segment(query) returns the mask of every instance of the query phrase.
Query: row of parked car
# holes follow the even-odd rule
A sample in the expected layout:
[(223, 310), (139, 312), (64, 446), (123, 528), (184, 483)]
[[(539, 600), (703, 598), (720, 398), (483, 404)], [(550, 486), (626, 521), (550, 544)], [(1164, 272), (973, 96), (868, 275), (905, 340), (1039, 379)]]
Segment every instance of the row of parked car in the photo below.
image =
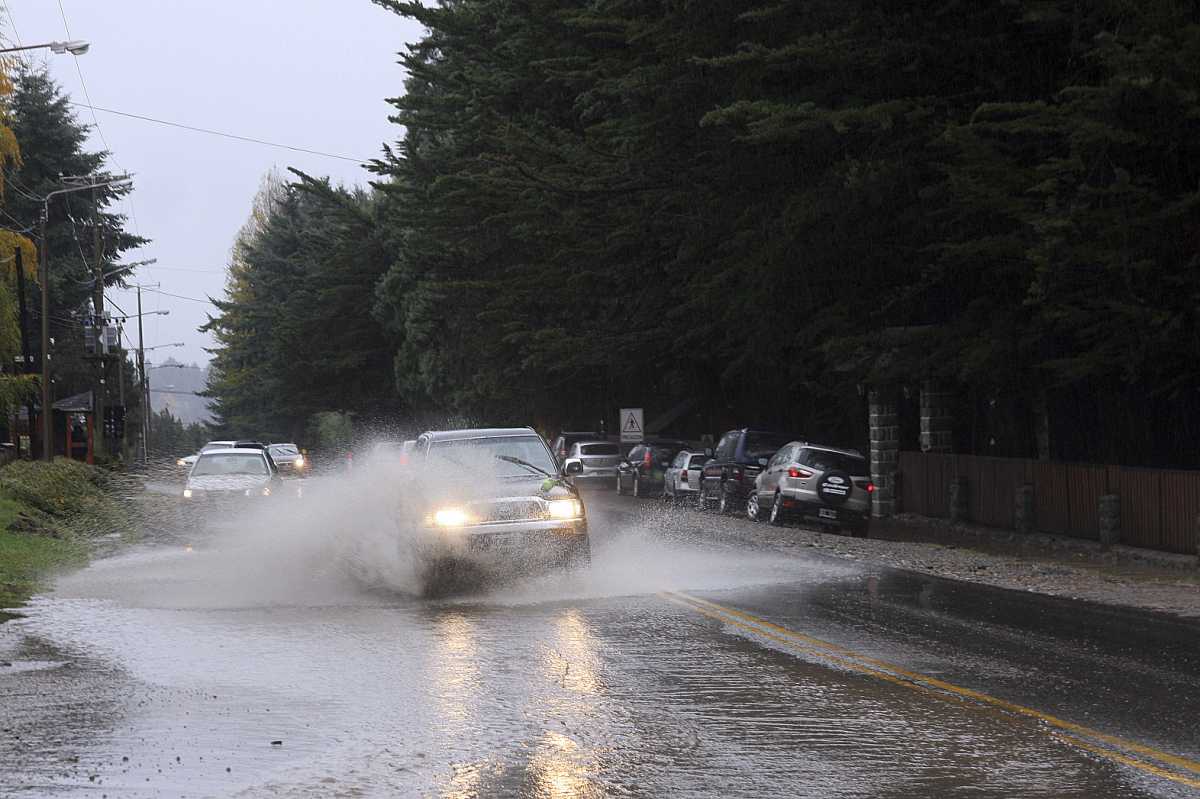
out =
[(700, 447), (688, 441), (665, 439), (622, 445), (594, 432), (567, 432), (558, 436), (552, 449), (577, 483), (615, 486), (616, 493), (637, 496), (660, 496), (678, 503), (690, 503), (702, 511), (714, 509), (723, 514), (744, 513), (750, 520), (782, 525), (793, 520), (810, 520), (861, 535), (868, 535), (874, 489), (867, 460), (858, 450), (818, 444), (797, 435), (745, 428), (727, 431), (713, 448)]

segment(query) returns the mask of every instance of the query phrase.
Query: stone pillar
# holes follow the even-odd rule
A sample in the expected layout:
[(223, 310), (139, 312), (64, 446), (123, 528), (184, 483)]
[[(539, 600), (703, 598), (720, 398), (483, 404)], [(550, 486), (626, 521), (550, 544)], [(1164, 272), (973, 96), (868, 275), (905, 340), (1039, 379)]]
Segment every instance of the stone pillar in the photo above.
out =
[(1102, 545), (1107, 547), (1119, 543), (1121, 526), (1120, 497), (1116, 494), (1106, 494), (1099, 497), (1098, 504), (1099, 528), (1099, 540)]
[(1030, 483), (1025, 483), (1018, 486), (1015, 493), (1014, 524), (1016, 531), (1024, 533), (1033, 533), (1035, 526), (1034, 486)]
[(876, 488), (872, 507), (873, 517), (882, 518), (893, 516), (895, 510), (896, 486), (896, 474), (899, 458), (899, 421), (897, 395), (893, 387), (871, 388), (868, 395), (869, 409), (869, 426), (871, 479)]
[(949, 453), (953, 451), (953, 413), (952, 409), (953, 393), (948, 390), (942, 382), (929, 380), (922, 383), (920, 390), (920, 445), (923, 452)]

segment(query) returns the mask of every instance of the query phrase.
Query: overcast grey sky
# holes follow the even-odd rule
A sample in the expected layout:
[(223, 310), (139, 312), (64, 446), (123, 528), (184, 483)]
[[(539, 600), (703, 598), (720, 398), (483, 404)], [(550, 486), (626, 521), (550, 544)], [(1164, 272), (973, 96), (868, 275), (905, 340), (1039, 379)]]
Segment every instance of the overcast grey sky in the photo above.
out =
[[(90, 40), (91, 51), (77, 59), (93, 105), (355, 158), (375, 158), (383, 142), (396, 140), (400, 129), (386, 121), (391, 108), (383, 101), (402, 92), (403, 73), (395, 55), (420, 36), (419, 26), (363, 0), (61, 0), (72, 38)], [(193, 298), (222, 295), (230, 244), (245, 219), (262, 175), (272, 168), (292, 166), (345, 183), (364, 183), (369, 176), (354, 163), (235, 141), (97, 112), (101, 132), (113, 156), (112, 168), (135, 173), (135, 189), (125, 209), (135, 230), (153, 242), (126, 259), (157, 258), (157, 265), (137, 271), (141, 283), (161, 283), (161, 291)], [(154, 350), (146, 359), (153, 364), (171, 357), (187, 362), (207, 362), (210, 339), (197, 331), (211, 305), (143, 292), (143, 310), (168, 309), (171, 315), (146, 317), (146, 346), (184, 341), (185, 347)], [(0, 16), (5, 38), (28, 44), (66, 38), (58, 0), (5, 0), (12, 17)], [(38, 55), (73, 101), (86, 102), (73, 56)], [(133, 291), (112, 291), (111, 300), (132, 314), (136, 303)], [(93, 123), (90, 111), (77, 109), (81, 122)], [(92, 149), (105, 146), (93, 129)]]

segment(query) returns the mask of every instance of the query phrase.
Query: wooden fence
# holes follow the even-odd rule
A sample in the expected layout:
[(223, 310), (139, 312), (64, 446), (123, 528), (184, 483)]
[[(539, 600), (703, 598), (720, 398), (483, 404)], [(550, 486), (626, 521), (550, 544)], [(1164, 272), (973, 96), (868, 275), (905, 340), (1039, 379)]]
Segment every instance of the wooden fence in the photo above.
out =
[(1197, 554), (1197, 518), (1200, 513), (1200, 471), (1176, 471), (917, 452), (901, 452), (899, 466), (901, 510), (929, 516), (949, 517), (949, 486), (956, 478), (966, 478), (970, 520), (987, 526), (1014, 528), (1018, 487), (1026, 483), (1033, 486), (1035, 528), (1039, 530), (1095, 540), (1099, 537), (1098, 499), (1105, 494), (1118, 494), (1121, 506), (1121, 543), (1177, 553)]

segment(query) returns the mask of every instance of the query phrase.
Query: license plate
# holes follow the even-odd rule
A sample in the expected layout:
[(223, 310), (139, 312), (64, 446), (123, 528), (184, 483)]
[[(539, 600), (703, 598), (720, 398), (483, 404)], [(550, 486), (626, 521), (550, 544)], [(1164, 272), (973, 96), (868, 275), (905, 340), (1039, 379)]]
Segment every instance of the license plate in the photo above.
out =
[(819, 518), (832, 519), (838, 519), (838, 513), (836, 510), (825, 508), (821, 508), (817, 510)]
[(521, 544), (522, 537), (520, 533), (512, 532), (514, 533), (506, 533), (494, 534), (489, 537), (488, 542), (491, 546), (498, 547), (512, 547)]

